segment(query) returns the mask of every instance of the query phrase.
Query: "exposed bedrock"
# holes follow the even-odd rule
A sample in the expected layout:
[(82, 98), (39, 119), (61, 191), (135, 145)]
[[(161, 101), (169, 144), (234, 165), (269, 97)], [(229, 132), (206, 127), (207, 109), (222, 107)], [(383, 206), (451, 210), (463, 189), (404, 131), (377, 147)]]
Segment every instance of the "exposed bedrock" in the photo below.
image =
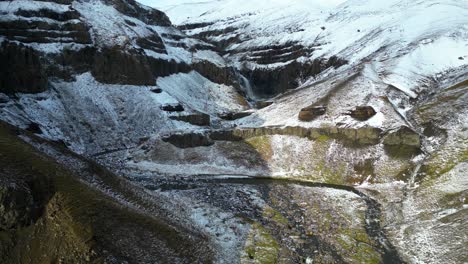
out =
[(383, 143), (386, 151), (389, 155), (394, 157), (409, 158), (418, 154), (421, 152), (421, 139), (420, 135), (413, 130), (405, 126), (403, 126), (398, 129), (387, 134), (383, 139)]
[(372, 127), (356, 128), (358, 129), (350, 128), (329, 127), (317, 128), (291, 127), (261, 127), (259, 128), (250, 128), (220, 131), (214, 131), (210, 133), (209, 137), (214, 140), (218, 140), (235, 141), (248, 139), (254, 137), (269, 135), (288, 135), (301, 137), (315, 140), (324, 137), (328, 137), (339, 140), (344, 144), (355, 147), (379, 144), (382, 134), (382, 129)]
[(253, 91), (257, 96), (264, 97), (271, 97), (273, 96), (291, 89), (297, 88), (301, 83), (305, 81), (304, 76), (314, 76), (331, 67), (339, 67), (347, 63), (346, 61), (332, 56), (330, 59), (317, 59), (311, 62), (302, 63), (302, 62), (295, 61), (280, 67), (273, 69), (266, 67), (257, 67), (252, 69), (246, 68), (241, 69), (241, 73), (249, 80), (250, 80)]
[(212, 63), (208, 61), (200, 61), (202, 62), (197, 62), (192, 65), (193, 69), (195, 70), (208, 79), (213, 82), (220, 84), (224, 84), (233, 86), (237, 88), (240, 88), (239, 82), (237, 79), (237, 74), (235, 69), (231, 67), (221, 67)]
[(410, 129), (405, 127), (400, 128), (396, 131), (385, 134), (380, 128), (371, 127), (353, 128), (329, 127), (316, 128), (294, 127), (262, 127), (258, 128), (248, 128), (228, 130), (216, 130), (203, 133), (196, 132), (192, 133), (173, 134), (169, 136), (163, 137), (163, 141), (168, 142), (180, 148), (188, 148), (202, 146), (209, 146), (213, 144), (213, 141), (242, 141), (250, 138), (271, 135), (283, 135), (296, 136), (313, 140), (328, 138), (338, 140), (344, 145), (350, 147), (362, 147), (379, 144), (381, 141), (386, 148), (400, 150), (406, 153), (406, 149), (411, 154), (420, 151), (421, 144), (419, 135)]
[(74, 75), (90, 71), (99, 82), (113, 84), (144, 85), (155, 85), (156, 78), (167, 76), (174, 73), (188, 72), (192, 69), (189, 65), (171, 60), (170, 61), (148, 57), (138, 50), (123, 50), (117, 47), (98, 49), (94, 47), (85, 47), (77, 50), (65, 48), (61, 53), (45, 55), (29, 47), (11, 42), (5, 40), (0, 47), (0, 91), (7, 94), (22, 93), (37, 93), (47, 90), (49, 78), (57, 78), (68, 81), (74, 80)]
[(378, 128), (368, 127), (354, 129), (352, 128), (341, 128), (333, 127), (315, 128), (293, 127), (261, 127), (259, 128), (249, 128), (229, 130), (224, 130), (212, 131), (205, 133), (194, 133), (174, 134), (169, 136), (163, 137), (163, 141), (168, 142), (180, 148), (188, 148), (202, 146), (209, 146), (213, 144), (213, 141), (240, 141), (255, 137), (270, 135), (289, 135), (312, 139), (313, 140), (320, 139), (325, 137), (339, 140), (345, 145), (352, 147), (364, 147), (370, 145), (374, 145), (379, 143), (382, 136), (382, 130)]
[(160, 36), (155, 32), (154, 33), (154, 34), (150, 36), (142, 38), (137, 39), (136, 42), (140, 47), (146, 49), (151, 50), (157, 53), (163, 54), (167, 54), (167, 52), (165, 48), (165, 46)]
[(189, 123), (193, 125), (200, 126), (209, 126), (210, 124), (210, 117), (208, 114), (200, 113), (195, 113), (191, 114), (182, 115), (174, 116), (170, 116), (169, 118), (173, 120), (176, 120), (185, 122)]
[(80, 17), (80, 13), (75, 10), (72, 10), (61, 13), (59, 13), (49, 9), (43, 8), (44, 9), (34, 10), (25, 10), (21, 9), (15, 12), (15, 16), (16, 15), (24, 17), (43, 17), (59, 21), (65, 21), (75, 19), (79, 19)]
[(252, 113), (253, 112), (243, 111), (241, 112), (230, 112), (222, 113), (218, 114), (218, 117), (224, 120), (232, 121), (235, 120), (243, 118), (251, 115)]
[(212, 140), (204, 134), (200, 133), (188, 133), (184, 134), (174, 134), (163, 138), (162, 140), (165, 142), (171, 143), (173, 145), (179, 148), (191, 148), (203, 146), (210, 146), (214, 144), (214, 141)]
[(34, 207), (34, 203), (32, 197), (30, 193), (27, 189), (21, 187), (9, 186), (0, 186), (0, 230), (8, 230), (20, 226), (28, 224), (31, 220), (32, 216), (31, 215)]
[(42, 8), (38, 10), (19, 10), (14, 13), (16, 17), (15, 20), (5, 20), (0, 22), (0, 34), (4, 36), (8, 39), (25, 43), (68, 43), (91, 44), (92, 41), (88, 26), (82, 22), (77, 22), (80, 17), (80, 13), (70, 7), (70, 11), (58, 12), (54, 10), (46, 8)]
[(403, 126), (398, 129), (397, 130), (386, 135), (383, 142), (386, 145), (403, 145), (419, 147), (421, 144), (420, 137), (418, 133), (408, 127), (404, 126)]
[(45, 71), (40, 61), (39, 53), (32, 49), (25, 46), (7, 42), (3, 42), (0, 48), (0, 92), (11, 94), (19, 92), (24, 93), (36, 93), (41, 92), (47, 89), (48, 81)]
[(151, 8), (144, 8), (139, 5), (135, 0), (104, 0), (104, 2), (113, 6), (120, 12), (128, 16), (137, 18), (149, 25), (166, 26), (170, 26), (172, 25), (169, 19), (166, 14), (158, 10)]
[(262, 109), (267, 107), (273, 104), (273, 102), (271, 101), (257, 101), (255, 105), (255, 108), (258, 109)]
[[(331, 67), (337, 68), (348, 63), (346, 60), (335, 56), (328, 58), (321, 58), (310, 61), (305, 61), (302, 59), (310, 57), (313, 53), (315, 47), (307, 47), (295, 42), (291, 42), (283, 44), (275, 44), (256, 47), (251, 47), (243, 49), (229, 49), (232, 45), (242, 43), (242, 37), (236, 32), (240, 29), (233, 27), (229, 27), (222, 29), (207, 30), (202, 28), (212, 25), (209, 23), (200, 23), (198, 24), (189, 24), (178, 27), (181, 29), (189, 31), (195, 29), (200, 29), (201, 33), (193, 35), (215, 46), (215, 49), (222, 54), (238, 57), (241, 66), (238, 68), (239, 72), (249, 80), (254, 94), (259, 97), (271, 97), (297, 87), (307, 79), (318, 74)], [(229, 35), (232, 37), (220, 39), (218, 38), (224, 35)]]
[(136, 52), (126, 53), (116, 47), (114, 48), (106, 48), (96, 54), (93, 65), (92, 74), (99, 82), (106, 83), (124, 84), (143, 85), (155, 85), (155, 79), (152, 73), (149, 62), (145, 56)]

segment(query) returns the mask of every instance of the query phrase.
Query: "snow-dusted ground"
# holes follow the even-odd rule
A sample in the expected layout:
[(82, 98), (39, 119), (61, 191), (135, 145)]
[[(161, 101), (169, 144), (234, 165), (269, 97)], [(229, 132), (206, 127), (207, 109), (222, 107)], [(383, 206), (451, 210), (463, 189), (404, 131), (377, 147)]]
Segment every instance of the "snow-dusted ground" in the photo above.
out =
[[(245, 107), (239, 104), (233, 96), (234, 88), (213, 83), (197, 73), (193, 72), (188, 74), (180, 74), (158, 80), (158, 86), (109, 85), (97, 82), (90, 73), (85, 73), (76, 77), (76, 81), (51, 83), (52, 89), (43, 93), (31, 95), (27, 94), (22, 94), (17, 102), (12, 100), (1, 105), (0, 118), (25, 129), (32, 121), (40, 125), (44, 137), (55, 140), (62, 140), (67, 143), (72, 150), (90, 155), (105, 151), (131, 148), (136, 146), (141, 138), (177, 131), (195, 131), (201, 128), (184, 122), (168, 119), (176, 113), (162, 111), (161, 106), (181, 104), (185, 107), (183, 113), (203, 112), (211, 115), (216, 119), (216, 114), (224, 112), (228, 109), (241, 109)], [(158, 94), (150, 91), (158, 87), (164, 91)], [(193, 99), (200, 96), (200, 100)]]
[[(170, 27), (149, 26), (137, 19), (120, 14), (117, 10), (98, 1), (75, 1), (72, 6), (82, 14), (82, 20), (92, 28), (93, 45), (97, 47), (119, 46), (123, 49), (139, 48), (136, 39), (149, 37), (156, 32), (162, 37), (167, 54), (144, 49), (147, 56), (190, 64), (205, 60), (221, 67), (229, 66), (242, 67), (245, 51), (270, 45), (289, 45), (293, 42), (314, 50), (309, 55), (297, 59), (302, 62), (337, 56), (348, 60), (349, 64), (311, 77), (296, 90), (272, 98), (273, 104), (239, 120), (222, 123), (229, 127), (294, 126), (309, 127), (379, 127), (386, 133), (403, 125), (410, 126), (422, 134), (424, 122), (431, 122), (451, 132), (448, 140), (437, 136), (423, 137), (425, 152), (414, 159), (403, 160), (389, 157), (381, 144), (359, 149), (350, 148), (333, 140), (324, 144), (293, 136), (271, 136), (259, 144), (269, 144), (268, 153), (261, 153), (256, 143), (235, 144), (215, 142), (214, 146), (189, 149), (179, 149), (158, 139), (163, 134), (208, 130), (168, 118), (176, 114), (162, 111), (160, 106), (182, 104), (186, 110), (181, 114), (200, 112), (208, 114), (218, 122), (217, 113), (246, 110), (234, 87), (213, 83), (195, 71), (158, 78), (155, 86), (113, 85), (98, 83), (89, 72), (77, 75), (75, 82), (52, 80), (48, 92), (33, 95), (18, 94), (16, 99), (0, 96), (0, 119), (26, 129), (31, 122), (39, 124), (45, 138), (64, 141), (73, 151), (90, 155), (111, 152), (102, 159), (114, 169), (132, 176), (215, 174), (238, 174), (286, 177), (310, 176), (309, 180), (337, 182), (336, 173), (343, 179), (344, 170), (353, 172), (353, 165), (370, 160), (379, 178), (375, 180), (361, 174), (354, 183), (373, 192), (385, 206), (394, 203), (399, 205), (388, 207), (384, 224), (388, 224), (392, 240), (411, 262), (447, 262), (450, 252), (460, 252), (460, 243), (467, 243), (466, 233), (457, 223), (447, 224), (442, 221), (448, 216), (462, 215), (461, 223), (466, 223), (466, 205), (438, 204), (447, 196), (455, 194), (465, 199), (466, 187), (466, 159), (462, 151), (461, 158), (448, 155), (455, 145), (466, 149), (467, 100), (450, 93), (440, 100), (449, 104), (436, 107), (429, 119), (414, 123), (414, 112), (434, 98), (453, 85), (466, 80), (468, 69), (468, 2), (457, 0), (404, 1), (400, 0), (270, 1), (225, 0), (196, 2), (182, 1), (158, 1), (155, 5), (167, 13), (176, 25), (208, 23), (202, 27), (183, 31)], [(226, 233), (215, 239), (224, 255), (238, 246), (222, 239), (232, 237), (234, 231), (226, 228), (236, 222), (228, 220), (223, 227), (217, 225), (232, 216), (201, 202), (189, 214), (192, 220), (209, 234)], [(429, 185), (419, 187), (418, 179), (400, 173), (425, 160), (444, 146), (448, 146), (439, 163), (446, 164), (455, 159), (459, 163)], [(183, 46), (193, 47), (198, 44), (209, 45), (193, 36), (200, 33), (231, 28), (236, 30), (206, 38), (215, 42), (236, 36), (240, 39), (227, 46), (224, 57), (212, 50), (191, 51)], [(35, 10), (45, 6), (58, 12), (65, 12), (69, 6), (35, 1), (0, 2), (1, 21), (16, 19), (13, 13), (20, 8)], [(328, 106), (327, 113), (311, 122), (300, 122), (297, 117), (299, 109), (321, 101)], [(366, 121), (353, 120), (346, 112), (360, 105), (371, 105), (378, 114)], [(31, 47), (47, 53), (59, 53), (65, 48), (79, 49), (83, 45), (54, 43), (50, 44), (28, 43)], [(249, 62), (249, 67), (283, 68), (288, 62), (262, 66)], [(454, 243), (442, 233), (454, 235), (462, 230)], [(442, 125), (433, 119), (449, 116)], [(401, 214), (399, 222), (390, 217), (395, 212)], [(173, 35), (182, 38), (176, 43), (166, 35)], [(163, 89), (161, 94), (150, 92), (156, 88)], [(209, 217), (214, 226), (206, 226)], [(458, 94), (467, 90), (458, 89), (454, 89)], [(455, 115), (442, 115), (453, 111)], [(29, 21), (38, 18), (21, 18)], [(327, 192), (322, 195), (337, 196)], [(352, 216), (356, 211), (346, 211)]]
[[(225, 0), (223, 1), (187, 1), (181, 4), (151, 3), (155, 6), (166, 12), (175, 24), (214, 23), (208, 26), (185, 31), (189, 35), (207, 31), (234, 27), (235, 31), (231, 33), (213, 36), (207, 39), (219, 40), (229, 38), (233, 34), (239, 36), (240, 40), (228, 46), (227, 50), (237, 51), (275, 44), (299, 43), (306, 47), (314, 47), (320, 44), (306, 60), (335, 55), (346, 59), (353, 65), (366, 61), (371, 65), (384, 83), (393, 85), (414, 98), (422, 87), (432, 78), (449, 69), (467, 65), (468, 53), (468, 1), (446, 0), (413, 1), (393, 0), (383, 2), (378, 0), (318, 1), (309, 0), (279, 1), (257, 1)], [(235, 55), (228, 58), (236, 64), (243, 60)]]

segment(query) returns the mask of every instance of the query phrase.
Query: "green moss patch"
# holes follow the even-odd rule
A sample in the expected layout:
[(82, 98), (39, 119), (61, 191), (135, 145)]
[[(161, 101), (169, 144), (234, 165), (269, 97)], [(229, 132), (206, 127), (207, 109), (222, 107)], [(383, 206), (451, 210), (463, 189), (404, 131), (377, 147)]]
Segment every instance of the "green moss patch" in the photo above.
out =
[(240, 263), (247, 263), (270, 264), (277, 263), (279, 252), (279, 245), (275, 238), (260, 224), (255, 222), (251, 224), (251, 229), (244, 247), (244, 251), (242, 255)]
[(246, 142), (250, 145), (255, 149), (256, 149), (263, 159), (268, 160), (270, 160), (273, 155), (273, 151), (271, 145), (271, 140), (269, 136), (259, 136), (257, 137), (253, 137), (246, 140)]

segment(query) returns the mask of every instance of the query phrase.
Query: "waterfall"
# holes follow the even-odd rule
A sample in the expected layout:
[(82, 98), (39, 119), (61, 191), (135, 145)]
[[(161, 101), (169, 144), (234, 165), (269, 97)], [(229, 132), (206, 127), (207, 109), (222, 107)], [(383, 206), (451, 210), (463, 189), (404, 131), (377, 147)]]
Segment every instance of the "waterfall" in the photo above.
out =
[(241, 86), (246, 95), (247, 99), (251, 100), (255, 100), (256, 98), (252, 89), (252, 87), (249, 80), (244, 76), (240, 73), (238, 73), (238, 75), (241, 81), (242, 81), (242, 85)]

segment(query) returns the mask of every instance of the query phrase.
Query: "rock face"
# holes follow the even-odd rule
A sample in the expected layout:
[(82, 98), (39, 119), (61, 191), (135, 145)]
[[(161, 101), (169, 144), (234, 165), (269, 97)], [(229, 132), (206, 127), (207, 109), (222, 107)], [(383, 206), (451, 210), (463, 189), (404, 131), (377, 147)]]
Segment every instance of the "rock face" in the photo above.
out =
[(236, 17), (227, 21), (214, 21), (211, 23), (193, 23), (181, 25), (179, 28), (183, 30), (188, 34), (200, 38), (214, 46), (216, 50), (231, 58), (235, 62), (233, 65), (250, 83), (251, 92), (256, 96), (262, 98), (269, 98), (299, 86), (312, 76), (315, 76), (329, 69), (336, 69), (348, 63), (345, 59), (336, 56), (324, 57), (313, 59), (305, 59), (312, 56), (317, 47), (313, 46), (307, 46), (295, 41), (286, 41), (280, 44), (276, 43), (260, 44), (251, 46), (245, 45), (257, 36), (249, 36), (250, 32), (248, 33), (243, 32), (244, 25), (231, 26), (230, 23), (236, 24)]
[(135, 51), (125, 52), (118, 47), (106, 48), (96, 54), (94, 61), (92, 72), (93, 76), (99, 81), (104, 83), (117, 84), (146, 85), (155, 85), (155, 78), (151, 71), (148, 61), (145, 56)]
[(359, 106), (352, 110), (348, 114), (352, 117), (357, 120), (362, 121), (368, 120), (376, 114), (376, 112), (373, 107), (369, 106)]
[(240, 86), (239, 82), (237, 78), (235, 69), (231, 67), (220, 67), (212, 63), (207, 61), (197, 62), (193, 64), (193, 69), (197, 71), (211, 81), (217, 83), (222, 84), (231, 85), (237, 88)]
[(299, 120), (307, 122), (311, 121), (322, 115), (324, 115), (326, 112), (326, 107), (324, 106), (312, 106), (308, 107), (301, 109), (298, 116)]
[(395, 131), (390, 133), (384, 137), (383, 142), (385, 145), (392, 146), (396, 146), (403, 145), (408, 146), (415, 147), (419, 148), (421, 146), (421, 142), (420, 135), (408, 127), (404, 126), (399, 128), (399, 129)]
[[(271, 97), (273, 96), (291, 89), (297, 88), (302, 82), (307, 81), (302, 77), (307, 76), (314, 76), (331, 67), (339, 67), (347, 63), (345, 60), (338, 59), (335, 57), (328, 59), (318, 59), (311, 62), (304, 63), (293, 61), (281, 67), (271, 69), (267, 67), (257, 67), (253, 69), (245, 68), (241, 70), (242, 74), (250, 81), (253, 91), (257, 95), (263, 97)], [(266, 51), (266, 54), (270, 54), (270, 51)], [(271, 61), (270, 63), (275, 63), (275, 61)]]
[(134, 0), (105, 0), (105, 3), (109, 4), (115, 7), (121, 13), (131, 17), (135, 17), (150, 25), (165, 26), (171, 26), (171, 23), (168, 17), (162, 12), (158, 10), (154, 9), (148, 9), (144, 8), (140, 5)]
[[(334, 139), (347, 146), (360, 148), (361, 147), (378, 144), (382, 136), (382, 130), (378, 128), (366, 127), (356, 129), (348, 128), (331, 127), (315, 128), (293, 127), (261, 127), (257, 128), (247, 128), (228, 130), (215, 130), (205, 134), (201, 134), (196, 132), (181, 134), (176, 134), (162, 138), (164, 142), (168, 142), (180, 148), (189, 148), (201, 146), (207, 146), (212, 145), (212, 141), (245, 141), (251, 138), (266, 136), (281, 135), (294, 136), (302, 138), (306, 138), (312, 140), (323, 140)], [(193, 140), (192, 144), (189, 140)]]
[(80, 18), (80, 14), (75, 10), (71, 10), (60, 12), (45, 8), (37, 10), (27, 10), (19, 9), (13, 14), (17, 16), (17, 20), (12, 20), (0, 21), (0, 34), (5, 36), (8, 40), (17, 41), (25, 43), (66, 43), (91, 44), (92, 40), (86, 25), (82, 22), (76, 23), (76, 20)]
[(265, 108), (273, 104), (273, 102), (271, 101), (257, 101), (255, 105), (256, 108), (259, 109)]
[(33, 198), (30, 192), (27, 188), (23, 187), (5, 186), (0, 186), (0, 230), (8, 230), (27, 225), (32, 222), (34, 207), (34, 203)]
[(253, 113), (251, 112), (229, 112), (227, 113), (222, 113), (218, 115), (220, 119), (231, 121), (243, 118), (251, 115)]
[[(0, 89), (6, 93), (37, 93), (47, 89), (47, 80), (51, 77), (73, 82), (75, 75), (90, 71), (97, 81), (107, 84), (142, 85), (155, 85), (156, 78), (182, 72), (187, 73), (196, 69), (203, 75), (215, 82), (238, 86), (236, 77), (232, 70), (224, 65), (218, 65), (208, 61), (211, 57), (198, 59), (193, 63), (188, 57), (189, 50), (195, 51), (209, 47), (207, 43), (196, 40), (189, 40), (172, 26), (167, 16), (160, 11), (142, 6), (134, 0), (64, 1), (49, 1), (43, 1), (44, 7), (38, 5), (22, 6), (20, 1), (12, 2), (5, 9), (5, 14), (9, 15), (10, 19), (0, 19), (0, 35), (5, 38), (0, 51), (1, 61)], [(113, 20), (115, 27), (106, 28), (98, 21)], [(176, 54), (168, 54), (166, 46), (182, 50)], [(93, 13), (93, 9), (103, 11)], [(115, 13), (120, 15), (115, 18)]]
[(175, 120), (181, 121), (189, 123), (193, 125), (200, 126), (209, 126), (210, 124), (210, 116), (206, 114), (202, 113), (195, 113), (193, 114), (184, 115), (176, 116), (171, 116), (170, 119)]
[(408, 127), (404, 126), (399, 128), (399, 129), (388, 134), (383, 138), (383, 143), (386, 151), (390, 156), (405, 159), (410, 158), (417, 155), (421, 152), (421, 140), (420, 135)]
[[(168, 263), (188, 263), (237, 262), (242, 251), (241, 262), (302, 262), (400, 263), (383, 254), (393, 244), (412, 258), (422, 262), (449, 263), (463, 262), (465, 249), (450, 240), (465, 227), (466, 165), (466, 64), (440, 63), (441, 68), (457, 74), (463, 83), (445, 89), (451, 79), (434, 78), (432, 69), (414, 74), (399, 66), (409, 66), (414, 58), (424, 58), (422, 65), (431, 65), (434, 56), (424, 56), (426, 47), (439, 47), (437, 32), (444, 32), (442, 47), (451, 46), (454, 35), (459, 46), (463, 32), (435, 29), (418, 35), (416, 27), (409, 30), (397, 15), (405, 11), (398, 2), (382, 12), (376, 3), (374, 11), (344, 3), (338, 12), (323, 12), (325, 16), (285, 16), (286, 12), (269, 12), (283, 17), (279, 22), (260, 20), (258, 32), (249, 25), (262, 10), (216, 22), (185, 26), (186, 34), (202, 38), (191, 38), (174, 28), (163, 14), (141, 6), (133, 0), (50, 0), (40, 9), (41, 1), (8, 1), (9, 8), (0, 10), (0, 35), (4, 45), (15, 45), (24, 53), (36, 53), (31, 68), (42, 73), (51, 88), (47, 93), (10, 96), (0, 95), (0, 118), (41, 136), (37, 138), (26, 132), (20, 136), (61, 164), (63, 168), (39, 154), (0, 132), (0, 178), (8, 174), (5, 164), (15, 171), (46, 177), (52, 183), (39, 187), (54, 196), (36, 200), (35, 179), (16, 189), (0, 182), (0, 263), (13, 263), (18, 255), (45, 263), (55, 262), (74, 263), (86, 258), (93, 262)], [(194, 184), (193, 176), (198, 174), (268, 176), (317, 182), (316, 191), (297, 190), (297, 184), (276, 185), (254, 180), (255, 188), (248, 187), (252, 179), (226, 189), (227, 178)], [(249, 96), (273, 97), (270, 102), (257, 104), (264, 110), (245, 111), (234, 92), (239, 84)], [(71, 150), (94, 158), (127, 178), (120, 178), (73, 153), (68, 155), (65, 146), (52, 147), (43, 138), (62, 140)], [(388, 14), (391, 27), (376, 28), (359, 22), (361, 30), (347, 28), (349, 21), (369, 21)], [(358, 186), (364, 196), (322, 191), (323, 184)], [(412, 14), (423, 13), (442, 2), (420, 1)], [(136, 192), (126, 179), (146, 175), (142, 182), (136, 180)], [(423, 137), (409, 128), (428, 128)], [(354, 122), (342, 113), (351, 109), (350, 117), (363, 122)], [(237, 25), (229, 28), (219, 24), (233, 22)], [(387, 205), (381, 207), (376, 203), (368, 195)], [(426, 78), (420, 87), (417, 74)], [(448, 239), (437, 240), (442, 232)], [(389, 41), (396, 36), (405, 41)], [(407, 67), (418, 72), (422, 67)], [(404, 5), (410, 7), (414, 4), (408, 0)], [(282, 1), (269, 1), (273, 6)], [(0, 54), (14, 54), (15, 50)]]
[(186, 134), (174, 134), (167, 137), (163, 137), (162, 140), (165, 142), (171, 143), (173, 145), (179, 148), (191, 148), (204, 146), (204, 147), (213, 145), (214, 143), (213, 141), (209, 139), (206, 135), (197, 133), (190, 133)]
[(46, 73), (41, 64), (39, 53), (34, 50), (34, 49), (13, 43), (3, 42), (0, 48), (0, 92), (11, 94), (19, 92), (24, 93), (38, 93), (46, 90), (48, 85), (48, 80)]

